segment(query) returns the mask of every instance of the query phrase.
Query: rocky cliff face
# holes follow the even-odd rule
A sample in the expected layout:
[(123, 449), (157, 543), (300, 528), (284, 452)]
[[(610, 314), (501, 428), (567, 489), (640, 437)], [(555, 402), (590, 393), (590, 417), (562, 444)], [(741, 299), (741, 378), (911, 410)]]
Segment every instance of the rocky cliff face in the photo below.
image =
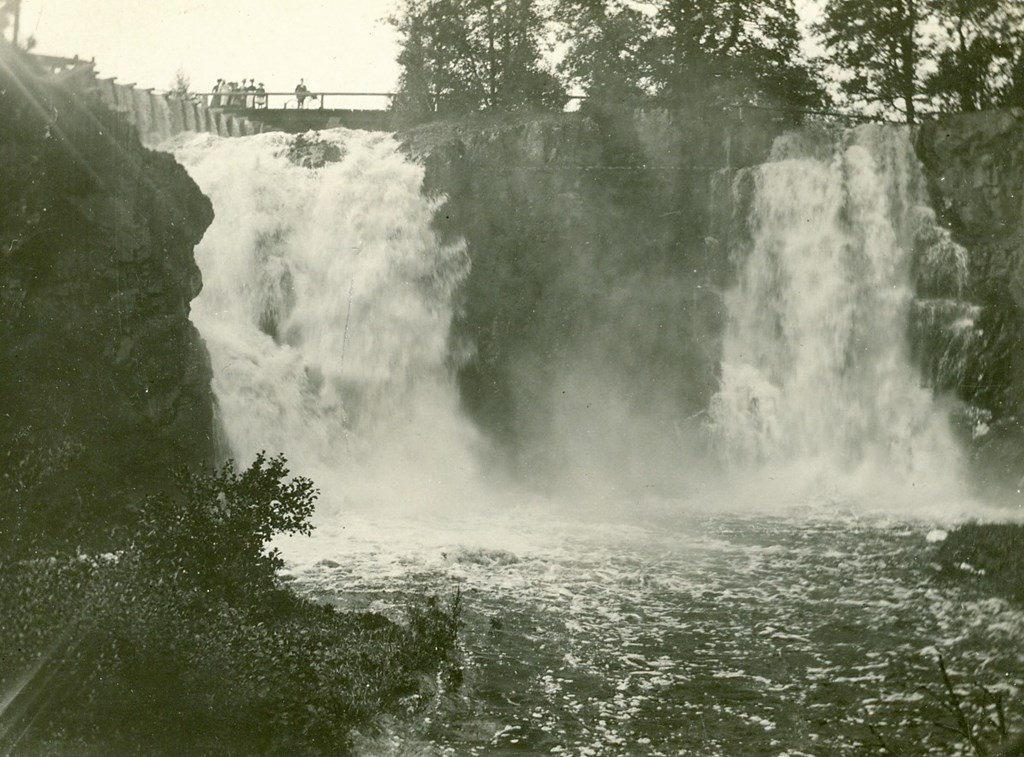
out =
[[(930, 351), (926, 358), (934, 382), (942, 389), (950, 389), (966, 404), (969, 421), (964, 435), (972, 447), (981, 483), (1015, 495), (1024, 472), (1024, 229), (1024, 113), (1017, 111), (966, 113), (923, 125), (918, 138), (918, 152), (926, 167), (934, 205), (957, 239), (969, 252), (968, 278), (957, 298), (972, 309), (973, 329), (968, 337)], [(944, 362), (958, 367), (952, 371), (943, 366), (943, 354), (955, 349)]]
[[(5, 46), (0, 71), (0, 321), (0, 452), (10, 471), (27, 471), (25, 481), (7, 481), (7, 490), (31, 512), (18, 515), (21, 525), (53, 530), (62, 521), (116, 522), (125, 504), (167, 485), (180, 467), (211, 463), (213, 456), (213, 412), (209, 364), (204, 345), (188, 318), (190, 302), (202, 284), (191, 252), (213, 218), (210, 203), (171, 156), (143, 150), (132, 127), (104, 107), (83, 81), (40, 74)], [(43, 465), (67, 468), (58, 477), (30, 471)]]
[[(473, 264), (455, 330), (464, 346), (458, 374), (465, 405), (480, 425), (516, 453), (522, 472), (547, 475), (587, 458), (622, 479), (651, 480), (650, 470), (683, 466), (686, 459), (637, 461), (680, 444), (659, 444), (667, 435), (678, 441), (701, 437), (676, 419), (697, 425), (716, 386), (724, 314), (719, 294), (735, 271), (724, 254), (745, 227), (729, 214), (738, 212), (728, 170), (763, 162), (774, 137), (790, 126), (760, 113), (687, 114), (655, 112), (598, 112), (429, 125), (402, 134), (407, 150), (427, 165), (426, 190), (448, 197), (437, 218), (443, 232), (466, 239)], [(915, 356), (938, 394), (956, 397), (954, 416), (964, 442), (972, 451), (979, 482), (996, 492), (1013, 492), (1024, 473), (1024, 249), (1024, 124), (1019, 113), (970, 113), (923, 126), (917, 143), (938, 213), (970, 255), (966, 279), (937, 278), (919, 271), (919, 301), (912, 330)]]
[(721, 169), (760, 162), (781, 126), (757, 112), (708, 114), (591, 111), (587, 113), (429, 125), (401, 135), (409, 152), (426, 162), (426, 190), (448, 197), (437, 217), (441, 231), (466, 239), (473, 264), (454, 330), (464, 346), (459, 376), (464, 403), (477, 422), (514, 453), (522, 474), (556, 478), (567, 470), (577, 471), (574, 487), (592, 480), (602, 486), (650, 483), (653, 475), (672, 475), (686, 465), (685, 453), (672, 460), (656, 460), (657, 450), (679, 449), (678, 441), (693, 438), (679, 418), (697, 425), (716, 384), (723, 311), (719, 290), (730, 273), (710, 232), (710, 178)]

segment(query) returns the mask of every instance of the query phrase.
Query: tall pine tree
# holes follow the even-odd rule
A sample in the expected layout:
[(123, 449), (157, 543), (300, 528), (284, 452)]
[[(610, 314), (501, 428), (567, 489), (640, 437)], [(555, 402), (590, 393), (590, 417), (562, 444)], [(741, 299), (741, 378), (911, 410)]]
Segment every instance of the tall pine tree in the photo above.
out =
[(854, 107), (867, 111), (878, 110), (899, 112), (909, 124), (918, 121), (918, 105), (922, 96), (920, 84), (923, 71), (922, 64), (929, 52), (923, 39), (921, 7), (923, 0), (829, 0), (824, 10), (823, 19), (816, 27), (831, 55), (830, 60), (840, 71), (839, 86)]
[(565, 93), (559, 82), (542, 64), (541, 45), (544, 23), (533, 0), (406, 0), (392, 21), (402, 37), (398, 61), (401, 67), (399, 90), (393, 107), (409, 119), (489, 109), (560, 109), (565, 103)]
[(651, 78), (657, 92), (670, 100), (691, 99), (711, 91), (719, 91), (749, 101), (764, 95), (801, 107), (820, 106), (826, 98), (813, 66), (802, 59), (800, 48), (801, 36), (794, 0), (662, 0), (654, 17), (654, 33), (649, 41), (647, 56), (651, 66)]
[(645, 15), (620, 0), (555, 0), (554, 18), (558, 25), (559, 40), (568, 46), (558, 69), (574, 87), (582, 88), (589, 96), (605, 102), (622, 103), (634, 102), (645, 96), (645, 82), (649, 77), (649, 65), (643, 57), (645, 42), (651, 31)]

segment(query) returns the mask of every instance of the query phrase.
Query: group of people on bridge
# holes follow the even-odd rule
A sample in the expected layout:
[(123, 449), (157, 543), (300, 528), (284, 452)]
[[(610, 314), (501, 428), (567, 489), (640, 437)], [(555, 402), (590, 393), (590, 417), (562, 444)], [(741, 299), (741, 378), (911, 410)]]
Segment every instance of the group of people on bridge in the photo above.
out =
[(210, 99), (209, 107), (261, 109), (267, 108), (267, 96), (263, 81), (256, 85), (254, 79), (242, 79), (241, 85), (237, 82), (228, 82), (223, 79), (218, 79), (212, 91)]
[[(209, 106), (216, 108), (266, 109), (268, 105), (268, 95), (263, 82), (256, 84), (254, 78), (243, 79), (241, 83), (235, 82), (229, 82), (224, 79), (218, 79), (209, 98)], [(294, 90), (297, 107), (301, 109), (305, 107), (306, 100), (317, 100), (317, 94), (311, 94), (303, 79), (299, 83)]]

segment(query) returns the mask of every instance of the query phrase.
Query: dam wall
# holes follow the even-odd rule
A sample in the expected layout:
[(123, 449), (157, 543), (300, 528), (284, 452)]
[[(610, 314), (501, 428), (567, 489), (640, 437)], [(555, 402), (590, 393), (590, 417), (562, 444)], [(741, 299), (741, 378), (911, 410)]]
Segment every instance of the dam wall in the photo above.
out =
[(120, 84), (113, 78), (102, 78), (96, 77), (95, 86), (102, 100), (110, 109), (123, 114), (138, 131), (140, 139), (146, 146), (151, 146), (182, 132), (212, 133), (221, 136), (241, 137), (259, 133), (265, 129), (261, 122), (248, 119), (244, 115), (210, 107), (198, 99), (159, 93), (149, 89), (138, 88), (131, 84)]

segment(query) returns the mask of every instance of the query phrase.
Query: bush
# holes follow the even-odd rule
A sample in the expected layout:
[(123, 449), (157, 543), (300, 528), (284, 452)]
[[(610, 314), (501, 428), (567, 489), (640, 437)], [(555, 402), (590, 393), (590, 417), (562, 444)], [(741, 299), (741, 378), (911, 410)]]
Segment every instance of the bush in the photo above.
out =
[(213, 596), (233, 601), (256, 602), (275, 586), (276, 573), (284, 564), (277, 549), (267, 551), (267, 543), (277, 534), (310, 534), (313, 528), (309, 522), (318, 492), (309, 479), (298, 477), (288, 480), (289, 471), (283, 456), (268, 458), (261, 452), (245, 472), (236, 473), (232, 461), (211, 474), (181, 474), (178, 479), (180, 498), (154, 497), (146, 501), (140, 514), (140, 524), (134, 540), (133, 553), (141, 572), (156, 580), (180, 582), (183, 587), (204, 591)]
[(229, 465), (210, 474), (180, 477), (180, 497), (151, 499), (141, 509), (139, 530), (116, 559), (73, 561), (84, 577), (76, 602), (83, 608), (92, 659), (85, 679), (74, 681), (80, 694), (52, 714), (47, 735), (28, 747), (40, 753), (82, 752), (84, 743), (105, 753), (334, 754), (346, 751), (350, 730), (371, 724), (377, 715), (410, 703), (439, 669), (444, 683), (458, 685), (459, 675), (456, 653), (461, 597), (446, 605), (432, 598), (410, 610), (408, 624), (399, 625), (379, 615), (346, 613), (302, 598), (280, 584), (275, 572), (284, 564), (278, 552), (265, 549), (270, 538), (280, 533), (308, 533), (316, 491), (308, 478), (290, 478), (284, 458), (261, 455), (241, 474)]
[(74, 631), (78, 621), (89, 609), (88, 588), (94, 579), (96, 567), (93, 563), (74, 556), (41, 560), (12, 560), (0, 551), (0, 690), (20, 672), (40, 657), (48, 647), (64, 634)]
[(95, 675), (85, 687), (90, 707), (67, 709), (54, 718), (70, 734), (103, 733), (111, 752), (120, 743), (148, 753), (207, 753), (215, 744), (230, 754), (334, 754), (346, 752), (350, 730), (372, 726), (376, 716), (411, 703), (440, 667), (446, 683), (458, 683), (455, 647), (459, 608), (432, 601), (410, 611), (410, 623), (402, 626), (374, 613), (346, 613), (298, 597), (286, 590), (268, 596), (269, 608), (244, 608), (221, 602), (211, 604), (162, 588), (106, 617), (97, 632), (103, 641)]
[(66, 438), (44, 438), (28, 429), (22, 429), (0, 444), (0, 552), (6, 555), (24, 556), (40, 548), (44, 536), (64, 536), (77, 525), (68, 513), (59, 511), (54, 502), (62, 499), (58, 494), (63, 478), (81, 454), (81, 444)]

